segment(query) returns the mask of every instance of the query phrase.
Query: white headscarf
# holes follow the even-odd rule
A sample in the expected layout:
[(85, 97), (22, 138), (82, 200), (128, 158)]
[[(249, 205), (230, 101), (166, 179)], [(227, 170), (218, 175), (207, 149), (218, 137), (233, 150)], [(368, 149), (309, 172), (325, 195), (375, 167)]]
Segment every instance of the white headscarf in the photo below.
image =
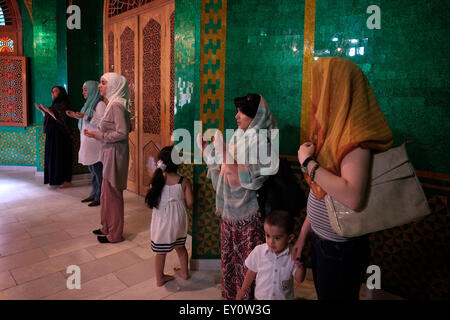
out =
[(128, 83), (125, 77), (119, 74), (109, 72), (111, 73), (105, 73), (102, 77), (107, 81), (106, 88), (106, 97), (108, 100), (108, 104), (105, 111), (104, 116), (109, 112), (110, 106), (114, 103), (118, 103), (122, 105), (129, 114), (130, 110), (130, 94), (129, 90)]

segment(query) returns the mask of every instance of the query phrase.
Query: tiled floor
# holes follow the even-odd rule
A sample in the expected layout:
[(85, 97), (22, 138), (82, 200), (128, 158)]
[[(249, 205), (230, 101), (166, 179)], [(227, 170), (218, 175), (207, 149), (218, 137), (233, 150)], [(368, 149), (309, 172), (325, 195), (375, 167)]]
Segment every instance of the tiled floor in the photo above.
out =
[[(99, 217), (100, 207), (90, 207), (80, 202), (90, 192), (90, 185), (80, 185), (65, 189), (54, 189), (44, 185), (41, 177), (36, 177), (34, 172), (17, 170), (0, 166), (0, 300), (11, 299), (142, 299), (197, 300), (220, 299), (220, 271), (193, 271), (190, 280), (175, 279), (162, 287), (156, 287), (154, 275), (154, 254), (149, 247), (151, 212), (144, 204), (143, 198), (127, 191), (124, 193), (125, 205), (125, 224), (124, 233), (125, 241), (117, 244), (99, 244), (91, 231), (99, 227)], [(67, 285), (68, 276), (67, 267), (71, 265), (79, 266), (81, 271), (81, 290), (68, 290)], [(313, 282), (307, 279), (302, 285), (296, 287), (296, 298), (301, 299), (316, 299)], [(177, 253), (173, 252), (166, 257), (166, 273), (173, 274), (173, 268), (178, 265)], [(376, 295), (362, 288), (361, 298), (390, 299), (397, 298), (381, 292)], [(191, 246), (189, 237), (187, 247), (190, 254)]]

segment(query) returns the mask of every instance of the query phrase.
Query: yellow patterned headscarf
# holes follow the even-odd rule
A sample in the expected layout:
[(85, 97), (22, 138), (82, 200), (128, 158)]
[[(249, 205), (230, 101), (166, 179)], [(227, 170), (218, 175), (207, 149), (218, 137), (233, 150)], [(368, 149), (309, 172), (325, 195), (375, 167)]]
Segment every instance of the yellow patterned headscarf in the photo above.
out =
[[(316, 145), (315, 157), (321, 166), (340, 177), (340, 165), (343, 158), (350, 152), (358, 147), (380, 152), (388, 150), (393, 142), (393, 136), (388, 124), (380, 109), (371, 86), (361, 69), (352, 61), (338, 57), (321, 58), (312, 65), (312, 85), (310, 129), (310, 140)], [(327, 193), (316, 184), (311, 184), (310, 178), (306, 174), (306, 180), (311, 187), (317, 199), (322, 199)]]

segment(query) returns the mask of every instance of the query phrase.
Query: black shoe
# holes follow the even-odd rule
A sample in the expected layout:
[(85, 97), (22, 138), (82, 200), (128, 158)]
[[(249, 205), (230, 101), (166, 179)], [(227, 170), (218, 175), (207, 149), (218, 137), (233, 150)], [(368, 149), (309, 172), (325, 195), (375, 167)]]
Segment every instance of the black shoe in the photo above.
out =
[(98, 236), (97, 239), (100, 243), (111, 243), (107, 238), (106, 236)]
[(96, 235), (102, 236), (106, 236), (101, 232), (101, 229), (95, 229), (97, 230), (93, 230), (92, 233)]
[(89, 197), (82, 200), (81, 201), (82, 203), (94, 201), (95, 199), (89, 196)]
[(100, 201), (95, 200), (93, 201), (87, 205), (91, 207), (98, 206), (100, 205)]

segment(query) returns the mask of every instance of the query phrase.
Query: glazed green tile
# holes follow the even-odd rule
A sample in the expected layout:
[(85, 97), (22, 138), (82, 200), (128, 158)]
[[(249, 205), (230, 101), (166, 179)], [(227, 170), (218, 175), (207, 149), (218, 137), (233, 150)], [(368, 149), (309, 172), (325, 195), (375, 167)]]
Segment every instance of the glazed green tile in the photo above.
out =
[[(92, 11), (92, 17), (88, 19), (82, 19), (82, 33), (80, 38), (72, 37), (67, 34), (66, 21), (66, 4), (62, 1), (51, 0), (33, 2), (33, 23), (26, 7), (22, 1), (18, 1), (22, 19), (23, 41), (23, 55), (29, 58), (29, 96), (28, 108), (30, 115), (31, 126), (23, 128), (0, 127), (0, 136), (8, 138), (0, 143), (0, 165), (18, 165), (37, 166), (38, 171), (43, 171), (43, 154), (45, 139), (42, 129), (43, 118), (41, 113), (34, 108), (35, 101), (48, 106), (51, 104), (51, 88), (55, 85), (63, 85), (68, 89), (69, 95), (76, 94), (70, 98), (78, 97), (82, 99), (75, 101), (76, 107), (81, 108), (79, 104), (83, 102), (81, 95), (81, 79), (86, 77), (82, 67), (87, 68), (92, 75), (88, 78), (98, 78), (99, 70), (102, 66), (102, 57), (98, 58), (98, 54), (102, 55), (102, 51), (97, 51), (97, 47), (102, 47), (102, 24), (103, 1), (92, 2), (85, 0), (74, 1), (74, 4), (82, 6), (82, 12)], [(67, 74), (78, 80), (72, 81), (77, 90), (73, 90)], [(81, 55), (93, 57), (93, 59), (78, 59)], [(92, 10), (83, 10), (85, 5), (90, 5)], [(68, 47), (68, 45), (78, 43), (78, 47)], [(88, 55), (85, 50), (93, 50)], [(98, 43), (93, 44), (93, 38)], [(71, 125), (76, 125), (74, 120)]]
[(301, 86), (303, 45), (304, 1), (283, 1), (265, 2), (262, 6), (260, 1), (229, 1), (227, 16), (227, 36), (225, 96), (225, 128), (236, 128), (235, 109), (233, 102), (234, 97), (244, 95), (250, 92), (259, 93), (263, 95), (277, 119), (280, 128), (280, 146), (282, 154), (296, 154), (299, 142), (299, 136), (301, 104)]
[[(340, 38), (366, 40), (364, 55), (343, 56), (352, 60), (362, 68), (373, 88), (381, 108), (394, 134), (394, 146), (406, 141), (413, 141), (406, 148), (415, 169), (428, 172), (449, 174), (450, 155), (447, 134), (450, 128), (448, 103), (450, 96), (448, 84), (449, 63), (447, 55), (450, 45), (446, 39), (449, 17), (448, 8), (438, 1), (364, 1), (340, 1), (343, 5), (337, 5), (337, 1), (325, 0), (316, 2), (315, 54), (317, 57), (339, 55), (333, 50), (337, 47), (331, 39), (336, 35)], [(404, 297), (416, 299), (435, 297), (439, 299), (448, 295), (448, 280), (442, 281), (440, 256), (443, 249), (429, 251), (430, 245), (435, 249), (449, 241), (448, 226), (448, 190), (448, 183), (443, 179), (420, 178), (421, 182), (434, 187), (430, 188), (424, 187), (432, 211), (431, 215), (418, 222), (376, 233), (371, 236), (372, 257), (370, 262), (380, 266), (385, 272), (384, 289)], [(381, 10), (381, 30), (368, 30), (365, 23), (369, 15), (365, 13), (368, 5), (377, 4)], [(405, 240), (415, 239), (414, 246), (409, 245)], [(438, 287), (439, 282), (445, 289)]]
[[(194, 132), (194, 121), (199, 119), (200, 89), (200, 22), (201, 0), (191, 0), (187, 1), (176, 1), (175, 28), (175, 116), (175, 129), (180, 128), (187, 129), (193, 136)], [(209, 47), (211, 51), (220, 44), (214, 42)]]
[(19, 128), (15, 127), (0, 127), (0, 165), (28, 166), (32, 166), (36, 165), (37, 148), (36, 145), (36, 127)]
[(82, 0), (74, 0), (72, 4), (80, 7), (81, 13), (81, 29), (66, 30), (65, 34), (67, 39), (67, 71), (69, 96), (73, 109), (79, 111), (83, 106), (85, 101), (82, 95), (82, 86), (85, 81), (90, 80), (94, 80), (98, 81), (103, 72), (103, 19), (102, 15), (103, 11), (103, 0), (98, 1)]
[[(442, 119), (449, 119), (448, 106), (449, 97), (448, 80), (449, 64), (447, 54), (450, 45), (444, 38), (444, 31), (449, 17), (448, 10), (443, 10), (442, 5), (437, 1), (428, 2), (423, 0), (417, 1), (343, 1), (344, 5), (336, 5), (334, 1), (325, 0), (316, 2), (315, 54), (317, 57), (339, 55), (333, 50), (337, 47), (331, 39), (337, 34), (340, 38), (361, 40), (366, 39), (364, 55), (344, 56), (352, 60), (362, 68), (369, 80), (394, 134), (394, 144), (398, 145), (409, 138), (415, 142), (409, 146), (408, 150), (416, 169), (449, 174), (450, 154), (447, 143), (440, 144), (436, 142), (446, 140), (439, 137), (450, 130), (449, 122)], [(366, 12), (367, 6), (377, 4), (381, 11), (381, 29), (369, 30), (366, 26), (366, 21), (369, 16)]]

